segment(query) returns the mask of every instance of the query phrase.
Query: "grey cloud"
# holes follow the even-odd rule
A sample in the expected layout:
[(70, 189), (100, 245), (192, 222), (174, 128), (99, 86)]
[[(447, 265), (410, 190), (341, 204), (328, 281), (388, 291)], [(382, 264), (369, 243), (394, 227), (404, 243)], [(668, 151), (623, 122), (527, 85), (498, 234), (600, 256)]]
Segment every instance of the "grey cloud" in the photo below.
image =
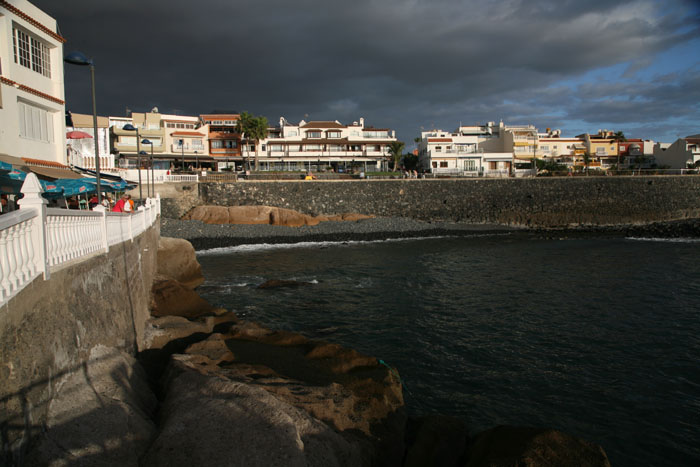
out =
[[(216, 108), (247, 110), (275, 121), (282, 115), (295, 120), (311, 113), (316, 118), (366, 118), (381, 126), (394, 126), (402, 139), (411, 141), (421, 126), (433, 123), (451, 129), (461, 120), (531, 117), (539, 121), (548, 118), (590, 119), (606, 114), (583, 102), (584, 95), (601, 100), (628, 94), (616, 83), (579, 88), (575, 91), (555, 85), (559, 80), (618, 63), (631, 63), (628, 77), (658, 52), (698, 36), (697, 14), (685, 0), (658, 2), (647, 0), (499, 0), (468, 1), (448, 0), (360, 0), (356, 1), (286, 0), (201, 0), (197, 2), (164, 0), (105, 2), (90, 0), (34, 0), (35, 4), (56, 18), (67, 41), (65, 51), (79, 49), (95, 58), (98, 71), (98, 103), (101, 113), (122, 114), (125, 107), (144, 111), (156, 105), (164, 112), (174, 108), (193, 115)], [(66, 68), (67, 107), (85, 113), (89, 108), (89, 93), (85, 92), (85, 71)], [(663, 96), (660, 82), (647, 86), (637, 85), (635, 92), (652, 100)], [(619, 119), (640, 117), (619, 112)], [(673, 83), (664, 96), (672, 98)]]

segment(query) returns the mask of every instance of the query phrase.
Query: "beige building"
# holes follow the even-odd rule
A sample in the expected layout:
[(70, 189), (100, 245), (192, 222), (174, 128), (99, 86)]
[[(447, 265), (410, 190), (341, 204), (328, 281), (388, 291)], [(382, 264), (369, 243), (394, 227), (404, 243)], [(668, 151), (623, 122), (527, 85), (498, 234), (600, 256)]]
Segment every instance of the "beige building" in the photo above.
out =
[(0, 0), (0, 154), (37, 161), (50, 166), (62, 166), (66, 164), (65, 112), (63, 70), (63, 46), (65, 39), (58, 34), (56, 20), (25, 0)]

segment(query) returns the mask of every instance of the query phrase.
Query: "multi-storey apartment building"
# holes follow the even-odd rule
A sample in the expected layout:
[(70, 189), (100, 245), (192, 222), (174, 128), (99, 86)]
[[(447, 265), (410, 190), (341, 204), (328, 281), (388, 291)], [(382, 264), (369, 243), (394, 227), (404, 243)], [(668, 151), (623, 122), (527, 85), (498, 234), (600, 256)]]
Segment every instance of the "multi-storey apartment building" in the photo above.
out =
[(418, 145), (419, 157), (419, 164), (421, 170), (437, 174), (458, 174), (468, 176), (507, 176), (513, 174), (514, 162), (512, 135), (508, 135), (509, 128), (501, 122), (497, 125), (492, 121), (486, 124), (470, 126), (461, 125), (458, 129), (451, 133), (440, 130), (434, 130), (421, 133), (421, 139)]
[(241, 136), (236, 130), (237, 123), (240, 118), (239, 114), (235, 112), (211, 112), (213, 113), (199, 115), (201, 126), (197, 131), (206, 135), (207, 143), (203, 151), (213, 160), (213, 169), (220, 170), (226, 168), (236, 168), (240, 171), (243, 167), (242, 144)]
[(583, 138), (576, 137), (572, 138), (561, 137), (561, 130), (552, 130), (548, 128), (545, 133), (539, 133), (538, 140), (537, 157), (543, 160), (550, 160), (573, 169), (577, 160), (581, 161), (586, 150), (585, 142)]
[[(301, 121), (295, 125), (281, 117), (278, 125), (269, 129), (267, 138), (260, 142), (259, 158), (261, 170), (332, 170), (341, 171), (353, 169), (367, 171), (386, 170), (389, 156), (388, 147), (390, 143), (396, 141), (395, 132), (387, 128), (377, 128), (365, 125), (364, 117), (346, 126), (338, 121)], [(254, 148), (247, 147), (246, 153), (250, 152), (250, 157), (254, 157)]]
[[(144, 152), (149, 156), (152, 152), (155, 160), (162, 160), (164, 151), (165, 131), (162, 125), (161, 115), (156, 108), (147, 113), (132, 112), (131, 117), (110, 117), (111, 147), (111, 152), (119, 157), (121, 168), (137, 168), (140, 162), (141, 168), (145, 168), (150, 158), (138, 153)], [(124, 128), (128, 123), (139, 130), (128, 130)], [(145, 139), (153, 144), (142, 144)]]
[[(588, 164), (588, 168), (595, 168), (607, 170), (614, 166), (618, 163), (618, 143), (613, 137), (614, 132), (606, 130), (598, 130), (598, 134), (592, 135), (585, 133), (576, 137), (582, 138), (584, 142), (589, 159)], [(576, 165), (585, 165), (585, 160), (581, 157), (577, 159)]]
[(206, 129), (201, 129), (200, 118), (195, 116), (169, 115), (161, 114), (161, 122), (164, 129), (165, 137), (163, 160), (167, 160), (173, 167), (186, 167), (201, 168), (202, 166), (211, 167), (212, 159), (208, 153), (207, 148), (208, 135)]
[(667, 146), (660, 143), (654, 146), (654, 155), (656, 162), (660, 165), (667, 166), (673, 169), (684, 169), (699, 163), (700, 161), (700, 134), (695, 134), (677, 140), (673, 143)]
[(48, 166), (65, 167), (66, 162), (65, 111), (63, 73), (63, 46), (65, 39), (58, 34), (56, 20), (25, 0), (1, 0), (0, 5), (0, 153), (16, 158), (24, 158), (26, 163)]

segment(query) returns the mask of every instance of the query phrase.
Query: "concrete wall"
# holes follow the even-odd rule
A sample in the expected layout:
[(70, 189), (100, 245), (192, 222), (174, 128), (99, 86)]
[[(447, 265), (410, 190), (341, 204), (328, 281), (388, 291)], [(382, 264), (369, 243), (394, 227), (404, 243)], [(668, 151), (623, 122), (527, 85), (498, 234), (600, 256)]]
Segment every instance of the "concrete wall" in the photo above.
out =
[(120, 350), (133, 355), (142, 343), (145, 322), (149, 317), (150, 288), (156, 270), (159, 228), (158, 224), (132, 241), (113, 246), (108, 253), (98, 254), (88, 259), (71, 263), (60, 269), (52, 272), (50, 280), (46, 281), (40, 276), (0, 309), (0, 436), (2, 440), (1, 465), (20, 464), (23, 452), (28, 442), (42, 432), (53, 397), (59, 392), (62, 384), (70, 375), (83, 370), (92, 350), (99, 346)]
[[(426, 179), (359, 181), (242, 182), (226, 184), (204, 183), (199, 184), (199, 203), (214, 205), (268, 205), (293, 209), (309, 214), (333, 214), (351, 212), (381, 216), (397, 216), (428, 220), (448, 220), (464, 222), (551, 226), (567, 226), (581, 224), (593, 224), (597, 225), (647, 222), (700, 217), (700, 176), (654, 177), (582, 177), (519, 179)], [(184, 211), (187, 203), (194, 201), (192, 197), (171, 201)]]

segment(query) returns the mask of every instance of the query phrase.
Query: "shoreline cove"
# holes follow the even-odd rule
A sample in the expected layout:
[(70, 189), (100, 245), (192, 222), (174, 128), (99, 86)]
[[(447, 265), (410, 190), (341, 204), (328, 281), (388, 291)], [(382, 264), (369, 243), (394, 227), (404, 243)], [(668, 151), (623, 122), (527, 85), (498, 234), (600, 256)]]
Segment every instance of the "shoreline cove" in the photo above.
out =
[(254, 225), (240, 224), (207, 224), (197, 220), (182, 220), (165, 218), (161, 219), (161, 232), (163, 236), (188, 240), (198, 252), (215, 249), (248, 245), (275, 244), (364, 242), (447, 237), (466, 237), (490, 235), (519, 235), (531, 238), (585, 238), (589, 237), (606, 238), (655, 239), (672, 239), (688, 241), (700, 238), (700, 219), (689, 219), (634, 225), (596, 225), (565, 228), (533, 228), (488, 224), (474, 224), (433, 221), (421, 221), (405, 218), (384, 218), (378, 217), (356, 221), (339, 221), (326, 222), (313, 226), (290, 227), (261, 224)]

